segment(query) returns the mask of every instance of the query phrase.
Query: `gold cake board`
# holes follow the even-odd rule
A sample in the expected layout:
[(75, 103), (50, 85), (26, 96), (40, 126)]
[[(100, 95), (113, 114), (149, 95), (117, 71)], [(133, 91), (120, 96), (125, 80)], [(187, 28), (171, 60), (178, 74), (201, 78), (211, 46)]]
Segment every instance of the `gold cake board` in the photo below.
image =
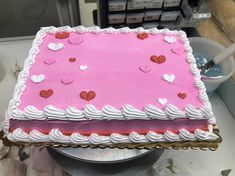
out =
[(18, 147), (25, 146), (41, 146), (48, 147), (46, 146), (61, 147), (72, 147), (77, 148), (75, 147), (80, 147), (87, 148), (85, 147), (98, 148), (105, 148), (107, 147), (112, 148), (116, 148), (116, 147), (121, 149), (124, 148), (132, 149), (136, 148), (141, 149), (151, 149), (156, 148), (173, 149), (177, 150), (182, 149), (186, 150), (188, 149), (199, 150), (197, 149), (204, 150), (208, 150), (215, 151), (218, 147), (221, 142), (222, 142), (222, 138), (219, 134), (219, 130), (217, 126), (213, 126), (213, 132), (220, 137), (216, 140), (212, 141), (192, 141), (172, 142), (165, 142), (145, 143), (132, 143), (114, 144), (110, 144), (106, 145), (102, 144), (98, 145), (90, 144), (79, 145), (69, 144), (53, 143), (55, 142), (45, 143), (40, 143), (20, 142), (12, 142), (8, 140), (3, 131), (0, 132), (0, 138), (5, 146), (20, 146)]

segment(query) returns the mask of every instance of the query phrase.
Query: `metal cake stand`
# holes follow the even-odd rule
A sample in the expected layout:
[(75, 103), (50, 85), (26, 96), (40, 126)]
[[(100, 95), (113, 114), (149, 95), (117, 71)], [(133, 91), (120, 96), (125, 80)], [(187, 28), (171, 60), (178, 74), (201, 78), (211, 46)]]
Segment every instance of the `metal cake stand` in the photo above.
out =
[(85, 148), (57, 147), (59, 148), (53, 147), (47, 147), (48, 151), (52, 157), (63, 169), (68, 175), (75, 176), (94, 176), (92, 175), (101, 176), (128, 176), (132, 175), (139, 176), (143, 176), (160, 157), (164, 149), (154, 149), (150, 150), (142, 149), (129, 149), (107, 148), (102, 149), (100, 148)]

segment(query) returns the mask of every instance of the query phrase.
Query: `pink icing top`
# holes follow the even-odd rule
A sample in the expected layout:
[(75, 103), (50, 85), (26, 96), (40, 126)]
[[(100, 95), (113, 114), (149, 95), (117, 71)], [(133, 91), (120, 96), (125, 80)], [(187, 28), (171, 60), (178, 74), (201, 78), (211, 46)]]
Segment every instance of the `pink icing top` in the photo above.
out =
[[(99, 109), (106, 105), (110, 105), (115, 108), (120, 109), (126, 104), (129, 104), (136, 108), (143, 110), (146, 105), (151, 104), (162, 109), (165, 105), (160, 104), (158, 98), (165, 98), (167, 102), (176, 106), (183, 111), (186, 105), (191, 104), (198, 108), (202, 106), (202, 102), (198, 98), (199, 92), (195, 85), (195, 80), (188, 63), (186, 59), (187, 55), (183, 52), (184, 46), (179, 37), (174, 35), (177, 41), (171, 44), (164, 40), (164, 34), (152, 35), (150, 33), (146, 39), (142, 40), (137, 37), (136, 33), (129, 33), (125, 34), (119, 33), (111, 33), (113, 34), (101, 33), (97, 34), (93, 33), (70, 33), (69, 37), (64, 39), (57, 39), (55, 35), (47, 34), (43, 39), (43, 43), (39, 46), (40, 52), (35, 58), (36, 62), (30, 69), (30, 76), (43, 74), (45, 78), (42, 82), (36, 83), (29, 78), (26, 83), (26, 88), (21, 97), (21, 103), (18, 109), (23, 110), (27, 106), (34, 106), (41, 111), (46, 105), (52, 105), (57, 108), (65, 109), (71, 105), (79, 109), (83, 109), (85, 105), (92, 104)], [(95, 97), (89, 101), (82, 99), (79, 94), (83, 91), (92, 91), (96, 93)], [(163, 63), (159, 64), (149, 59), (153, 55), (164, 55), (166, 59)], [(55, 51), (48, 48), (51, 43), (59, 43), (63, 43), (63, 48)], [(47, 97), (47, 98), (40, 96), (40, 91), (49, 89), (53, 89), (53, 94)], [(176, 77), (171, 83), (163, 79), (164, 74), (172, 74)], [(183, 98), (178, 95), (180, 92)]]

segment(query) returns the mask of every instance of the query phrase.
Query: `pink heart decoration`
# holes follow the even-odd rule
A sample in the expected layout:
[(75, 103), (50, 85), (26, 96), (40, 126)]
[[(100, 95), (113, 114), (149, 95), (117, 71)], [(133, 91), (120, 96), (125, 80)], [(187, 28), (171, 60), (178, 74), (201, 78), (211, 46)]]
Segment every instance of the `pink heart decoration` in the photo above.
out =
[(147, 65), (145, 66), (141, 66), (140, 65), (139, 70), (145, 73), (147, 73), (151, 71), (151, 67)]
[(55, 63), (56, 59), (54, 58), (48, 58), (44, 60), (44, 63), (48, 65), (53, 65), (51, 64)]
[(75, 45), (77, 45), (83, 42), (83, 39), (82, 38), (78, 36), (74, 36), (73, 34), (73, 36), (71, 35), (68, 40), (69, 43)]
[(61, 78), (61, 83), (67, 85), (71, 84), (73, 81), (73, 79), (69, 78)]
[(175, 47), (171, 49), (171, 53), (172, 52), (177, 55), (180, 55), (184, 53), (185, 51), (185, 49), (181, 47)]

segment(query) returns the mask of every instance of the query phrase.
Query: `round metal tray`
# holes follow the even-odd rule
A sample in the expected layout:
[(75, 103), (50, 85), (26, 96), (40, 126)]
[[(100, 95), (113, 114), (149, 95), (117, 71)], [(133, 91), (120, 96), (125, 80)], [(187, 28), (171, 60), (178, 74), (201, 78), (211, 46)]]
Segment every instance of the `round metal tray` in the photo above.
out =
[(105, 149), (99, 148), (80, 148), (62, 147), (53, 147), (53, 150), (56, 150), (57, 152), (70, 158), (91, 163), (115, 163), (127, 161), (132, 160), (147, 154), (155, 150), (155, 149), (148, 150), (144, 149), (131, 149), (123, 148), (125, 149), (113, 148), (103, 148)]
[(147, 172), (151, 169), (152, 165), (159, 159), (164, 149), (143, 150), (133, 149), (121, 149), (113, 148), (115, 149), (107, 148), (103, 149), (97, 148), (61, 148), (47, 147), (48, 151), (52, 157), (63, 169), (68, 175), (75, 176), (127, 176), (133, 175), (138, 176), (145, 176)]

